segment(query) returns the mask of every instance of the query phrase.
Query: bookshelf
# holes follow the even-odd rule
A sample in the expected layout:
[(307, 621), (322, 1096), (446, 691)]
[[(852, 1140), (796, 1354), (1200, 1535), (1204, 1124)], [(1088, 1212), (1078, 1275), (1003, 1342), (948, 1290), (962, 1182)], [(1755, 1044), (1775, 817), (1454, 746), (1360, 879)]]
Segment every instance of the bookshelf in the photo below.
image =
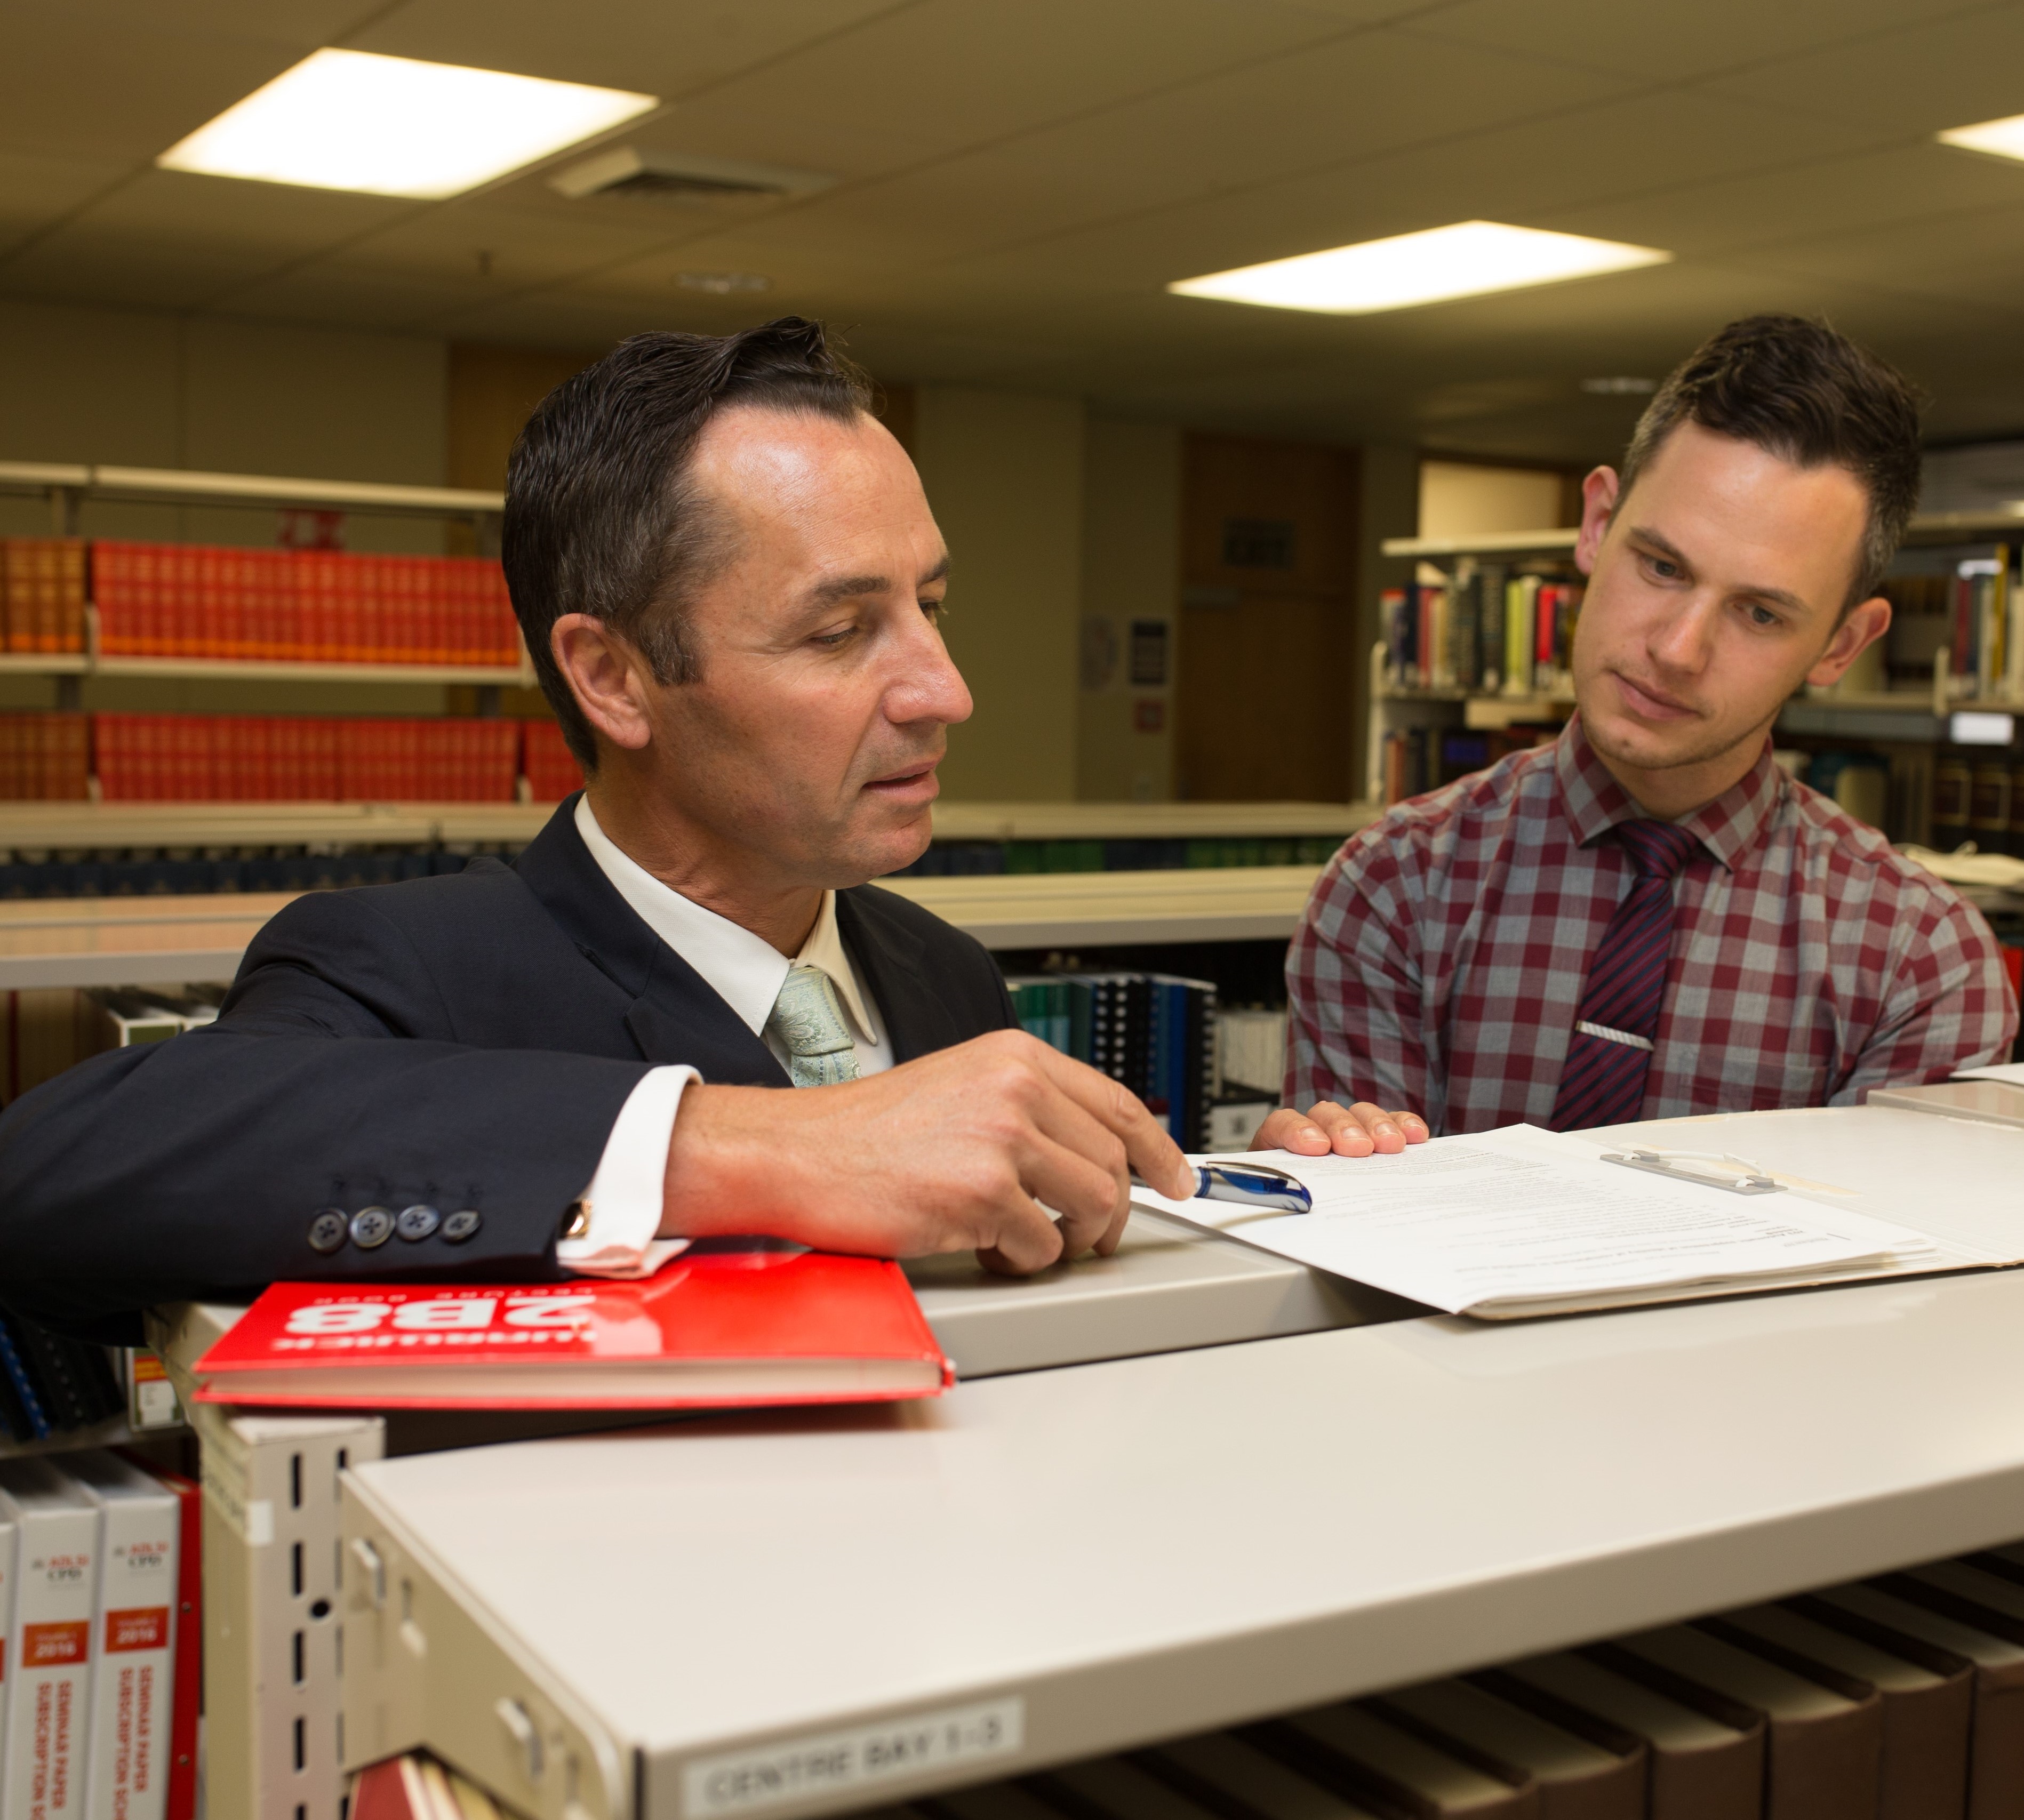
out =
[[(1985, 849), (2024, 851), (2024, 756), (2018, 737), (2024, 722), (2024, 666), (2009, 652), (1995, 688), (1964, 694), (1952, 641), (1928, 645), (1911, 666), (1918, 679), (1884, 688), (1862, 685), (1884, 679), (1881, 651), (1867, 679), (1855, 676), (1829, 689), (1807, 690), (1789, 701), (1777, 722), (1779, 744), (1854, 813), (1885, 826), (1895, 839), (1945, 846), (1972, 837)], [(1456, 767), (1436, 759), (1454, 731), (1485, 734), (1564, 720), (1574, 705), (1571, 687), (1520, 698), (1486, 690), (1388, 687), (1385, 645), (1373, 650), (1365, 792), (1374, 798), (1384, 795), (1386, 745), (1396, 734), (1420, 733), (1409, 749), (1424, 753), (1428, 789)], [(2024, 508), (1982, 513), (1929, 515), (1913, 520), (1892, 580), (1912, 587), (1914, 577), (1964, 577), (1996, 547), (2024, 543)], [(1571, 557), (1578, 532), (1560, 528), (1471, 538), (1391, 538), (1381, 545), (1385, 556), (1427, 565), (1452, 578), (1477, 562), (1557, 566)], [(2024, 615), (1997, 583), (1995, 620), (2008, 619), (2010, 639), (2024, 638)], [(1968, 733), (1955, 716), (1983, 716), (1970, 745)], [(1835, 778), (1853, 766), (1857, 787), (1844, 793)], [(1951, 618), (1934, 631), (1954, 629)]]

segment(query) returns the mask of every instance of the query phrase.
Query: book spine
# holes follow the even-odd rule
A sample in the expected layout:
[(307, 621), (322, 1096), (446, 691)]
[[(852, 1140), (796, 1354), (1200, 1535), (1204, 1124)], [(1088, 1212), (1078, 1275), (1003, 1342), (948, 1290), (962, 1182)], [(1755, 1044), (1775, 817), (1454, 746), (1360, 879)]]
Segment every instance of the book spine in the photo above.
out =
[(99, 1522), (97, 1511), (86, 1503), (75, 1509), (16, 1511), (18, 1561), (11, 1686), (7, 1708), (4, 1785), (0, 1785), (0, 1820), (82, 1820), (85, 1750), (92, 1653), (92, 1624)]
[(86, 1820), (164, 1820), (169, 1767), (167, 1760), (172, 1697), (173, 1640), (178, 1581), (179, 1513), (175, 1495), (163, 1487), (155, 1494), (134, 1493), (104, 1500), (94, 1628), (97, 1663), (92, 1679), (85, 1791)]
[(4, 1374), (18, 1423), (26, 1429), (21, 1438), (38, 1441), (48, 1439), (57, 1430), (43, 1400), (42, 1392), (19, 1343), (11, 1318), (0, 1315), (0, 1374)]

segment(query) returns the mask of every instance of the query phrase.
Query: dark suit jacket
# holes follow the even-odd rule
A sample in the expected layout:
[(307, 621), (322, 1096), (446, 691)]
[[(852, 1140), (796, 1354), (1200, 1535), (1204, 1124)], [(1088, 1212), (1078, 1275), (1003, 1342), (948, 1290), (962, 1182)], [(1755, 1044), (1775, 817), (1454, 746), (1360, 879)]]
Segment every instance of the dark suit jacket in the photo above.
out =
[[(174, 1039), (97, 1056), (23, 1097), (0, 1118), (0, 1301), (32, 1320), (113, 1342), (138, 1338), (138, 1309), (180, 1298), (244, 1298), (274, 1280), (552, 1279), (559, 1223), (591, 1177), (622, 1104), (651, 1064), (690, 1063), (712, 1082), (788, 1085), (764, 1043), (625, 903), (593, 861), (574, 826), (572, 798), (512, 865), (480, 859), (458, 874), (297, 899), (251, 944), (218, 1022)], [(896, 895), (865, 886), (838, 894), (838, 928), (901, 1062), (1016, 1022), (997, 966), (978, 943)], [(458, 1221), (416, 1240), (397, 1235), (368, 1249), (350, 1232), (330, 1251), (310, 1243), (318, 1214), (413, 1206), (478, 1214), (477, 1231), (453, 1244)]]

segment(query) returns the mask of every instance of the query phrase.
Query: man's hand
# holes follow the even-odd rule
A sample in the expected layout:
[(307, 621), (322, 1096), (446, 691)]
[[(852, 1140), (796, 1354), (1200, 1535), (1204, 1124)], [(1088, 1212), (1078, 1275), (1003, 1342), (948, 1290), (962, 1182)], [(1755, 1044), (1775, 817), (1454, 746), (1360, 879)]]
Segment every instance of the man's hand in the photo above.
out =
[(1322, 1101), (1304, 1114), (1289, 1108), (1272, 1112), (1259, 1130), (1251, 1147), (1253, 1150), (1280, 1148), (1299, 1155), (1317, 1156), (1329, 1154), (1354, 1157), (1400, 1153), (1410, 1144), (1426, 1142), (1431, 1133), (1421, 1117), (1408, 1111), (1388, 1111), (1370, 1102), (1359, 1102), (1346, 1109), (1334, 1102)]
[(987, 1267), (1025, 1274), (1092, 1248), (1106, 1256), (1116, 1249), (1128, 1216), (1130, 1169), (1163, 1193), (1184, 1197), (1194, 1192), (1194, 1173), (1139, 1100), (1120, 1083), (1018, 1031), (995, 1032), (851, 1084), (790, 1090), (694, 1084), (685, 1090), (674, 1125), (666, 1174), (661, 1236), (765, 1232), (826, 1250), (900, 1258), (974, 1248)]

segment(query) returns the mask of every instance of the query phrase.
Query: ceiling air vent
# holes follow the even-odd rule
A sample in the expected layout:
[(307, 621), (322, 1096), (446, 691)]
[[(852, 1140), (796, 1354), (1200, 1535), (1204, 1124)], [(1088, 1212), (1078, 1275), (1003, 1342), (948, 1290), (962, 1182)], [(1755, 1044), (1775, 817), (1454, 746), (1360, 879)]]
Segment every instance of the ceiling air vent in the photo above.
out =
[(710, 204), (735, 203), (812, 193), (830, 186), (836, 179), (820, 174), (734, 160), (629, 146), (610, 150), (566, 167), (548, 179), (549, 187), (572, 201), (611, 197)]

